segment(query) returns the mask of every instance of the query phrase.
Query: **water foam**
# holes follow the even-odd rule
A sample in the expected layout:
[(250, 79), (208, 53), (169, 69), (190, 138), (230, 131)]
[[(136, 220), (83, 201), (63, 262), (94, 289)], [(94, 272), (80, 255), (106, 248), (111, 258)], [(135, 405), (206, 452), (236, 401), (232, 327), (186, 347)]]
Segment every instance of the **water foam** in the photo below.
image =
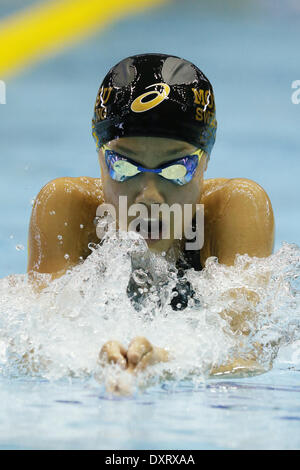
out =
[[(95, 377), (102, 382), (117, 375), (128, 387), (167, 377), (177, 380), (189, 377), (196, 382), (203, 380), (209, 375), (213, 367), (219, 368), (231, 362), (238, 357), (246, 361), (254, 355), (258, 356), (253, 372), (261, 372), (269, 369), (280, 347), (288, 345), (300, 346), (300, 250), (297, 245), (284, 243), (278, 251), (267, 258), (251, 258), (247, 255), (237, 255), (235, 265), (230, 267), (219, 264), (216, 258), (209, 258), (203, 271), (188, 270), (185, 277), (193, 286), (196, 301), (190, 298), (188, 307), (182, 311), (174, 311), (169, 304), (176, 281), (176, 270), (173, 264), (165, 258), (149, 252), (145, 241), (137, 235), (120, 239), (107, 236), (101, 246), (93, 246), (91, 255), (81, 264), (69, 271), (62, 277), (52, 282), (39, 294), (34, 291), (26, 275), (14, 275), (0, 280), (0, 369), (2, 374), (8, 376), (30, 375), (53, 379), (69, 376), (76, 377)], [(102, 370), (97, 360), (100, 349), (105, 342), (112, 339), (118, 340), (126, 347), (135, 336), (144, 336), (155, 345), (168, 349), (172, 359), (168, 363), (153, 365), (136, 379), (112, 365)], [(137, 310), (133, 305), (126, 292), (131, 273), (142, 299)]]

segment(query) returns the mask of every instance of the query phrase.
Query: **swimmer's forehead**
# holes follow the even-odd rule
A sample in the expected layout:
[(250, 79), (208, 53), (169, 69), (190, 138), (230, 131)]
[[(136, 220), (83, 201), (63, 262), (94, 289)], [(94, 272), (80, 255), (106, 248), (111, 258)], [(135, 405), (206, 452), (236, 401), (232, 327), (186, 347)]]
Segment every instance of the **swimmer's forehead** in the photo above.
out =
[(107, 143), (109, 147), (117, 152), (132, 158), (137, 161), (142, 162), (150, 156), (151, 158), (161, 162), (166, 161), (171, 161), (185, 155), (190, 154), (198, 149), (194, 146), (185, 142), (172, 139), (153, 137), (123, 137), (125, 138), (116, 139)]

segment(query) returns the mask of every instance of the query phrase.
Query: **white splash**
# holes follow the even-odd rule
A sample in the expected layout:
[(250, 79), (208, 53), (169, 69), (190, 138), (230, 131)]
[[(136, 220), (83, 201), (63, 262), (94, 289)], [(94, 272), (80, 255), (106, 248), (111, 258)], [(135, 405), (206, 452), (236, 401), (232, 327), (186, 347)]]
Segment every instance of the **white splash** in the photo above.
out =
[[(247, 255), (237, 256), (235, 265), (231, 267), (219, 264), (216, 258), (208, 259), (205, 269), (200, 272), (188, 270), (185, 277), (192, 285), (195, 295), (185, 310), (175, 312), (169, 305), (177, 279), (175, 267), (163, 257), (150, 253), (144, 240), (137, 235), (120, 239), (106, 237), (101, 246), (94, 247), (91, 255), (82, 263), (66, 273), (63, 277), (52, 282), (39, 294), (35, 293), (26, 275), (13, 275), (0, 280), (0, 370), (3, 375), (13, 376), (23, 374), (38, 375), (52, 380), (67, 376), (83, 377), (94, 376), (103, 381), (114, 380), (114, 372), (130, 388), (134, 384), (149, 383), (156, 379), (170, 378), (177, 380), (189, 377), (196, 382), (208, 376), (212, 368), (224, 365), (238, 357), (246, 358), (259, 350), (258, 363), (263, 371), (269, 369), (280, 347), (293, 344), (293, 353), (296, 357), (300, 342), (300, 250), (297, 245), (284, 243), (280, 249), (268, 258), (251, 258)], [(97, 362), (99, 351), (106, 341), (115, 339), (127, 346), (135, 336), (144, 336), (155, 345), (169, 349), (172, 358), (170, 362), (153, 366), (135, 379), (126, 372), (118, 371), (116, 366), (102, 370)], [(141, 300), (138, 311), (134, 307), (126, 291), (132, 272)]]

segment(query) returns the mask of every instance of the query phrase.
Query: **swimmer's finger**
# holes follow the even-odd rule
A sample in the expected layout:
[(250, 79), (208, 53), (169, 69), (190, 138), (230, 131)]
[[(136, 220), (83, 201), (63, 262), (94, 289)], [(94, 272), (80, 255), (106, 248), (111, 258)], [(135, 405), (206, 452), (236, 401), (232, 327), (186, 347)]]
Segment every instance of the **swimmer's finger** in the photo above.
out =
[(127, 354), (128, 366), (129, 369), (133, 369), (141, 360), (145, 355), (153, 350), (153, 347), (151, 343), (144, 337), (135, 337), (131, 342), (128, 348)]
[(128, 374), (125, 375), (127, 375), (126, 380), (124, 380), (124, 376), (111, 376), (106, 380), (105, 385), (106, 390), (110, 395), (114, 395), (125, 396), (132, 395), (133, 391), (133, 386), (132, 381), (128, 381)]
[(140, 371), (142, 371), (147, 367), (155, 364), (161, 362), (167, 362), (169, 359), (169, 355), (168, 351), (162, 348), (154, 347), (151, 351), (144, 355), (137, 365), (134, 372), (136, 373)]
[(120, 365), (124, 370), (127, 366), (126, 355), (126, 350), (120, 342), (112, 340), (105, 343), (101, 349), (99, 356), (99, 360), (102, 365), (104, 365), (107, 363), (115, 363)]

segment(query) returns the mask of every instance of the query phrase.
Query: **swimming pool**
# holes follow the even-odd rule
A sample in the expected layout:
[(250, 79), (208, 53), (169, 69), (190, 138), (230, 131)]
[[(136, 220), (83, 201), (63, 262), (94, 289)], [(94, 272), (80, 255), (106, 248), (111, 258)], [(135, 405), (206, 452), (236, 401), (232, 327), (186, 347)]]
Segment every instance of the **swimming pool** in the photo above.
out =
[[(299, 137), (300, 105), (291, 104), (291, 83), (299, 78), (298, 55), (300, 11), (285, 7), (271, 8), (271, 2), (243, 2), (243, 7), (236, 7), (233, 2), (225, 8), (216, 0), (208, 6), (198, 1), (177, 1), (156, 10), (121, 20), (103, 33), (31, 68), (7, 82), (7, 105), (0, 105), (0, 145), (2, 158), (0, 211), (1, 215), (0, 245), (1, 255), (0, 277), (25, 272), (27, 231), (32, 199), (47, 181), (60, 176), (99, 175), (95, 148), (90, 133), (90, 123), (95, 96), (102, 77), (113, 64), (124, 57), (141, 52), (163, 52), (182, 56), (193, 61), (207, 74), (214, 86), (219, 127), (216, 145), (210, 161), (207, 177), (246, 177), (255, 180), (265, 188), (273, 204), (276, 222), (275, 253), (279, 250), (283, 241), (299, 244)], [(136, 319), (131, 328), (121, 331), (128, 319), (128, 311), (120, 320), (112, 315), (112, 323), (100, 332), (101, 318), (95, 314), (101, 308), (102, 296), (91, 283), (87, 303), (79, 303), (81, 310), (72, 307), (72, 290), (53, 301), (51, 294), (35, 304), (20, 276), (17, 287), (1, 284), (1, 293), (0, 392), (1, 404), (0, 447), (10, 449), (54, 448), (141, 449), (295, 449), (300, 447), (300, 345), (298, 333), (299, 321), (298, 248), (288, 246), (272, 259), (272, 268), (284, 276), (290, 265), (291, 271), (282, 285), (278, 278), (268, 292), (269, 298), (279, 292), (278, 302), (282, 304), (272, 319), (272, 335), (276, 330), (285, 339), (271, 371), (254, 377), (208, 379), (200, 374), (199, 382), (186, 377), (194, 362), (175, 360), (176, 380), (154, 383), (128, 397), (109, 398), (94, 377), (96, 347), (112, 328), (121, 328), (117, 333), (124, 342), (134, 333), (149, 331), (150, 339), (172, 345), (176, 340), (183, 355), (191, 345), (180, 337), (181, 331), (190, 331), (184, 316), (163, 318), (144, 325)], [(33, 332), (33, 341), (41, 346), (41, 355), (52, 360), (51, 370), (25, 373), (14, 355), (24, 352), (29, 330)], [(191, 341), (204, 372), (206, 359), (222, 353), (212, 341), (215, 334), (226, 351), (231, 345), (222, 335), (220, 324), (203, 325), (208, 328), (206, 337), (199, 329), (199, 349), (193, 336)], [(66, 312), (57, 324), (52, 314), (60, 308)], [(232, 274), (232, 282), (238, 282), (243, 276), (238, 268)], [(7, 349), (6, 341), (12, 339), (17, 347)], [(258, 263), (254, 270), (255, 275), (265, 266)], [(118, 297), (113, 285), (107, 284)], [(200, 279), (206, 287), (207, 278)]]

